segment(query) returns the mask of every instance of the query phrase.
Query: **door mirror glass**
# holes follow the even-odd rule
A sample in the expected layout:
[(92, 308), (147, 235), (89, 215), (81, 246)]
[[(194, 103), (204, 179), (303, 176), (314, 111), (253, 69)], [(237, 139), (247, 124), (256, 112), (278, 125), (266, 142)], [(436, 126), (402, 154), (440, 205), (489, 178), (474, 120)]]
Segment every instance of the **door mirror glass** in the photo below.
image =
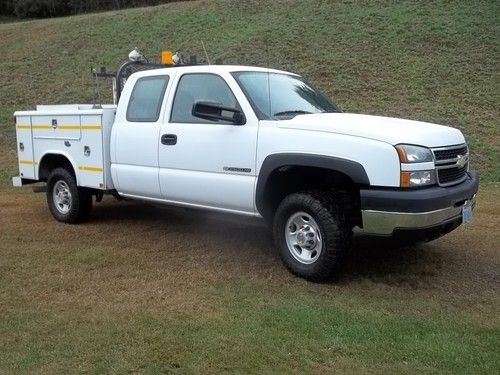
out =
[[(170, 122), (177, 123), (204, 124), (232, 125), (236, 124), (243, 125), (241, 119), (245, 120), (241, 109), (233, 93), (227, 83), (222, 77), (212, 73), (185, 73), (179, 80), (173, 102), (172, 107)], [(202, 105), (196, 106), (198, 103), (202, 103)]]
[(244, 124), (245, 120), (243, 113), (239, 109), (235, 108), (227, 107), (221, 105), (217, 103), (210, 102), (198, 101), (193, 105), (192, 110), (192, 115), (199, 118), (212, 121), (222, 121), (231, 123), (236, 125), (240, 125)]

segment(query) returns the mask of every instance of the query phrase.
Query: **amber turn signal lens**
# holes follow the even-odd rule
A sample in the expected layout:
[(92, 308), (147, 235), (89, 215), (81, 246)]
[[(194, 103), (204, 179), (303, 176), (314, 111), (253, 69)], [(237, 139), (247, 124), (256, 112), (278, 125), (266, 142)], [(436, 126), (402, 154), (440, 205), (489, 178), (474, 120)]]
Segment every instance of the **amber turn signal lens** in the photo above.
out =
[(408, 162), (408, 158), (407, 157), (406, 152), (402, 146), (400, 145), (398, 145), (394, 147), (396, 148), (401, 164), (402, 163), (406, 163)]
[(403, 187), (410, 187), (410, 172), (406, 172), (402, 171), (400, 175), (400, 186)]

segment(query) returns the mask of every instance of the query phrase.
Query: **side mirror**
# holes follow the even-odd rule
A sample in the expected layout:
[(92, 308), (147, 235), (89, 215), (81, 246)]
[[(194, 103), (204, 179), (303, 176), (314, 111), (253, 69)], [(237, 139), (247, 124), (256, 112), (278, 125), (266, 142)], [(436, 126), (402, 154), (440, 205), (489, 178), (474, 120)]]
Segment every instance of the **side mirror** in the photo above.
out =
[(194, 104), (192, 108), (192, 115), (204, 119), (214, 121), (223, 120), (221, 121), (226, 121), (235, 125), (241, 125), (245, 124), (246, 120), (244, 115), (242, 111), (236, 108), (227, 107), (211, 102), (205, 102), (199, 101)]

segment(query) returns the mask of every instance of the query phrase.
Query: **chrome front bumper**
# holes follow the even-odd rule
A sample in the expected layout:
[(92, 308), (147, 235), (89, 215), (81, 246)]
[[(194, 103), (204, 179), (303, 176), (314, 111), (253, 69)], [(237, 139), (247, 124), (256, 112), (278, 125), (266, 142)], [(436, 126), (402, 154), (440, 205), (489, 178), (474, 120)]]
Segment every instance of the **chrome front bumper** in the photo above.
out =
[(469, 200), (460, 205), (426, 212), (399, 212), (368, 210), (362, 210), (363, 229), (363, 233), (375, 235), (389, 236), (397, 229), (425, 229), (444, 224), (455, 220), (462, 219), (462, 209), (467, 204), (471, 204), (473, 210), (476, 203), (476, 194)]

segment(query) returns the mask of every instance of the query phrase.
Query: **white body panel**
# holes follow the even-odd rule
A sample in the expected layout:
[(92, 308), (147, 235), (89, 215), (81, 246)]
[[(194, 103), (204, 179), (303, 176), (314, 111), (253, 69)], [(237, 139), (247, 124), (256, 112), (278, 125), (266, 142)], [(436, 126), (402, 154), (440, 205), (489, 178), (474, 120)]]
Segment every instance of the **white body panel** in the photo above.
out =
[(267, 156), (280, 153), (298, 153), (330, 156), (357, 162), (364, 167), (371, 185), (384, 186), (399, 186), (400, 180), (400, 163), (395, 148), (388, 143), (349, 135), (328, 133), (315, 131), (307, 131), (290, 128), (285, 128), (275, 121), (260, 121), (259, 142), (257, 165), (261, 166)]
[(465, 143), (465, 139), (459, 130), (445, 126), (417, 121), (377, 116), (346, 113), (329, 113), (327, 114), (319, 114), (299, 115), (290, 120), (279, 122), (279, 126), (286, 129), (298, 129), (325, 133), (342, 134), (385, 142), (392, 145), (401, 144), (412, 144), (430, 147), (438, 147), (446, 145), (456, 145)]
[(115, 188), (122, 193), (160, 198), (161, 196), (158, 178), (158, 143), (160, 131), (160, 123), (128, 123), (122, 119), (120, 115), (114, 126), (112, 134), (112, 142), (111, 167), (113, 179), (115, 183)]

